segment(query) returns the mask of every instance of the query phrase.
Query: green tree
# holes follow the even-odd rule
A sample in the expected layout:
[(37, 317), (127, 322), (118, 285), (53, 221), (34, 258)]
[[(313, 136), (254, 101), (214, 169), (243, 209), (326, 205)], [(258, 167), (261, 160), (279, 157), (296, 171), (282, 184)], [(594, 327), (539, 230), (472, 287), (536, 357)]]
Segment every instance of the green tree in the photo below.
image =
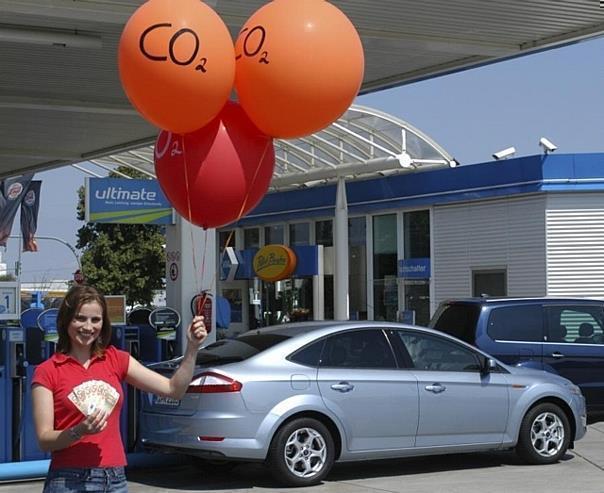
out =
[[(128, 305), (132, 306), (136, 304), (151, 305), (154, 291), (164, 289), (165, 264), (164, 249), (165, 238), (162, 226), (154, 225), (87, 223), (77, 232), (78, 240), (76, 246), (83, 251), (81, 259), (82, 269), (87, 283), (96, 287), (106, 294), (125, 294)], [(80, 221), (85, 219), (84, 186), (78, 190), (79, 198), (77, 217)], [(143, 178), (146, 176), (127, 167), (119, 167), (116, 171), (135, 178)], [(110, 177), (118, 177), (113, 172)]]

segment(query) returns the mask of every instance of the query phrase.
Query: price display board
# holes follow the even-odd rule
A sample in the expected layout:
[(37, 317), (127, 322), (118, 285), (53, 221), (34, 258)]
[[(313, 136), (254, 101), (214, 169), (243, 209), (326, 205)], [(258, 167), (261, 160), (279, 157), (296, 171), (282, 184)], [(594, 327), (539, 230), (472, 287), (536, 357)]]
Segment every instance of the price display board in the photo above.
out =
[(19, 291), (19, 284), (16, 282), (0, 282), (0, 320), (18, 320), (20, 317), (20, 309), (21, 307)]

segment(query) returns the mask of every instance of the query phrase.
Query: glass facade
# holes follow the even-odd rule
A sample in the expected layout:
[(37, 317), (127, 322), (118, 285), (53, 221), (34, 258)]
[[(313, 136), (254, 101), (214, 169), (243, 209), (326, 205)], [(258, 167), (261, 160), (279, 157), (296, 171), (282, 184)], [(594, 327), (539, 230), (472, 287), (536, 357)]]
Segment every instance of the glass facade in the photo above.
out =
[(417, 211), (405, 212), (403, 216), (404, 234), (404, 258), (430, 258), (430, 215), (428, 210)]
[(396, 321), (398, 309), (397, 255), (397, 214), (388, 214), (373, 217), (373, 302), (374, 320)]
[(259, 228), (248, 228), (244, 230), (244, 249), (253, 248), (260, 248), (260, 232)]
[[(349, 319), (354, 320), (368, 319), (394, 321), (398, 320), (411, 321), (421, 325), (427, 325), (430, 317), (430, 276), (428, 268), (425, 278), (416, 275), (399, 278), (399, 254), (406, 261), (416, 262), (420, 265), (430, 265), (430, 210), (419, 210), (400, 213), (379, 214), (372, 216), (349, 217), (348, 222), (349, 260)], [(260, 289), (262, 306), (250, 307), (250, 327), (260, 324), (269, 325), (292, 321), (313, 319), (313, 277), (292, 277), (292, 278), (274, 282), (264, 282), (257, 279), (248, 281), (250, 288)], [(323, 319), (333, 319), (335, 311), (334, 302), (334, 278), (333, 274), (334, 224), (333, 219), (323, 219), (311, 222), (287, 223), (263, 226), (264, 244), (285, 244), (286, 237), (291, 248), (309, 245), (314, 237), (314, 244), (322, 245), (327, 264), (323, 282)], [(259, 248), (262, 229), (256, 227), (243, 229), (244, 248)], [(231, 235), (231, 231), (219, 232), (221, 245)], [(488, 280), (479, 275), (474, 281), (478, 284)], [(372, 257), (366, 257), (370, 241)], [(372, 279), (368, 278), (368, 269), (372, 270)], [(372, 307), (369, 302), (371, 293), (373, 300)], [(367, 235), (371, 224), (371, 236)]]
[[(326, 248), (333, 248), (333, 220), (324, 220), (315, 222), (315, 243), (318, 245), (322, 245)], [(334, 319), (334, 276), (330, 274), (325, 274), (324, 279), (324, 293), (323, 297), (324, 309), (324, 319)]]
[(219, 253), (222, 253), (226, 247), (230, 246), (231, 247), (235, 247), (235, 233), (232, 229), (227, 231), (221, 231), (218, 233), (218, 237)]
[(349, 218), (348, 224), (349, 246), (349, 303), (350, 319), (355, 320), (367, 320), (367, 248), (366, 217)]
[(323, 221), (317, 221), (315, 224), (315, 236), (317, 245), (329, 246), (333, 246), (333, 220), (325, 220)]
[[(404, 248), (404, 258), (409, 260), (418, 259), (430, 259), (430, 210), (408, 211), (403, 214)], [(423, 278), (403, 279), (403, 297), (402, 318), (409, 321), (404, 312), (412, 313), (414, 323), (421, 325), (428, 325), (430, 318), (430, 300), (429, 277)]]
[(285, 242), (284, 231), (284, 227), (284, 224), (274, 225), (264, 227), (265, 239), (265, 245), (274, 244), (284, 244)]
[(293, 246), (310, 245), (310, 224), (306, 222), (304, 223), (294, 223), (289, 225), (289, 246)]

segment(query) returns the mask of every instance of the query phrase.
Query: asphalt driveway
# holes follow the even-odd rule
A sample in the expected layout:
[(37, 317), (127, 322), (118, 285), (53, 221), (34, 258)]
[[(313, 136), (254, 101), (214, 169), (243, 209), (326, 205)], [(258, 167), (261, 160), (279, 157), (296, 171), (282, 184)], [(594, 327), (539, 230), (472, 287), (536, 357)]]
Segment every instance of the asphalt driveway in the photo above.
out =
[[(263, 466), (255, 464), (243, 464), (226, 473), (213, 473), (203, 472), (184, 459), (182, 465), (161, 468), (132, 470), (128, 472), (130, 493), (212, 492), (229, 493), (274, 493), (288, 491), (322, 493), (375, 493), (380, 492), (423, 493), (529, 493), (544, 491), (551, 493), (604, 493), (604, 422), (589, 425), (589, 430), (585, 438), (576, 444), (576, 448), (568, 453), (560, 463), (546, 466), (526, 466), (512, 453), (474, 454), (365, 462), (336, 465), (327, 480), (322, 484), (314, 487), (295, 489), (278, 487)], [(20, 483), (0, 484), (0, 493), (41, 492), (42, 481), (30, 481)]]

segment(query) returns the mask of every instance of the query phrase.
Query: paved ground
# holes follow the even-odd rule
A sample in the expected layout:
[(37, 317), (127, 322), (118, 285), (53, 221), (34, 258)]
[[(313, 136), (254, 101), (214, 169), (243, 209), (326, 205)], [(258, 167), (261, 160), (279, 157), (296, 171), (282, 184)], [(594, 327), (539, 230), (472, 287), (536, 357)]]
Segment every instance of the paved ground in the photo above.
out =
[[(293, 490), (276, 486), (267, 471), (261, 465), (247, 464), (238, 466), (227, 474), (205, 474), (189, 464), (163, 468), (133, 470), (128, 472), (130, 493), (210, 492), (229, 493), (275, 493), (288, 491), (322, 493), (382, 493), (386, 492), (415, 493), (526, 493), (544, 492), (553, 493), (604, 493), (604, 422), (590, 425), (586, 438), (576, 443), (576, 448), (568, 453), (560, 463), (547, 466), (528, 466), (521, 463), (513, 453), (475, 454), (381, 461), (336, 465), (327, 481), (318, 486)], [(0, 484), (0, 493), (41, 492), (42, 481)]]

